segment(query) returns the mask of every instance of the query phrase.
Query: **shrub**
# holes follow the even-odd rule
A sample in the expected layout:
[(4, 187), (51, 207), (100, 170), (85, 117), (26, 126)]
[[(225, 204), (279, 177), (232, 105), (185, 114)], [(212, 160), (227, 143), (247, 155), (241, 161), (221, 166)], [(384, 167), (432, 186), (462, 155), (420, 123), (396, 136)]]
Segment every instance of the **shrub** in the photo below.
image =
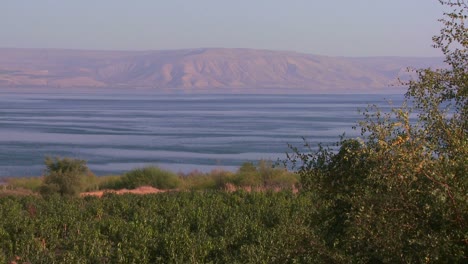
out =
[(259, 173), (257, 169), (253, 163), (251, 162), (244, 162), (238, 170), (235, 177), (234, 184), (238, 186), (245, 187), (249, 186), (250, 187), (263, 186), (263, 183)]
[[(360, 123), (361, 139), (342, 139), (338, 144), (338, 152), (322, 147), (307, 154), (294, 149), (289, 161), (298, 164), (297, 171), (300, 175), (304, 190), (312, 194), (315, 204), (311, 216), (312, 225), (318, 235), (322, 238), (324, 251), (332, 257), (343, 259), (347, 262), (378, 263), (418, 263), (427, 262), (461, 263), (467, 260), (468, 250), (467, 238), (468, 206), (467, 192), (468, 134), (468, 34), (464, 22), (468, 17), (468, 6), (462, 1), (442, 1), (440, 2), (456, 9), (441, 20), (444, 25), (440, 35), (434, 38), (435, 46), (441, 48), (446, 57), (447, 68), (439, 70), (425, 69), (417, 70), (418, 80), (410, 81), (405, 104), (385, 114), (376, 107), (370, 106), (364, 113), (364, 120)], [(410, 121), (410, 116), (417, 117)]]
[(152, 166), (148, 166), (150, 167), (138, 168), (130, 171), (126, 173), (114, 187), (120, 188), (124, 188), (133, 189), (142, 186), (151, 186), (160, 189), (171, 189), (179, 187), (180, 183), (180, 179), (178, 177), (175, 173)]
[(210, 175), (206, 173), (201, 172), (197, 170), (195, 170), (186, 174), (182, 173), (179, 173), (179, 178), (180, 178), (182, 182), (181, 187), (182, 189), (191, 190), (203, 190), (216, 189), (216, 183), (214, 178)]
[(260, 160), (257, 166), (257, 171), (260, 177), (264, 187), (269, 188), (290, 188), (297, 184), (298, 182), (297, 174), (289, 172), (286, 169), (278, 167), (274, 167), (273, 163), (269, 161)]
[(208, 175), (208, 177), (212, 178), (214, 182), (215, 186), (215, 188), (220, 190), (225, 188), (228, 183), (232, 184), (235, 182), (236, 174), (232, 172), (216, 169), (218, 170), (212, 170)]
[(119, 184), (122, 176), (120, 175), (105, 175), (107, 176), (102, 176), (96, 177), (97, 181), (97, 185), (99, 190), (110, 189), (116, 189), (115, 186)]
[(293, 187), (297, 182), (298, 184), (298, 179), (295, 173), (289, 173), (286, 169), (280, 168), (275, 168), (270, 161), (260, 160), (256, 166), (250, 162), (243, 163), (236, 173), (231, 181), (225, 183), (230, 183), (236, 185), (240, 187), (251, 187), (274, 188), (289, 188)]
[(82, 191), (84, 191), (87, 186), (94, 181), (95, 176), (91, 173), (86, 164), (86, 161), (72, 158), (46, 157), (45, 162), (46, 168), (42, 185), (39, 192), (43, 195), (59, 194), (62, 196), (77, 196)]

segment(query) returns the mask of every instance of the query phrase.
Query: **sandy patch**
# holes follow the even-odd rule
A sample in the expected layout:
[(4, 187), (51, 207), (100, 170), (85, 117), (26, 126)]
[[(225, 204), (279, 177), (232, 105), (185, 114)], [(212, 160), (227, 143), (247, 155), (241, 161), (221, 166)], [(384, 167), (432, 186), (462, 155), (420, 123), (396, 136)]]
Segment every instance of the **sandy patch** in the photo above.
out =
[(95, 196), (100, 197), (104, 195), (104, 193), (108, 193), (123, 194), (127, 193), (138, 194), (149, 194), (166, 192), (166, 190), (162, 190), (149, 186), (142, 186), (135, 189), (129, 190), (130, 189), (112, 190), (104, 190), (89, 192), (85, 192), (80, 194), (81, 197), (88, 196)]

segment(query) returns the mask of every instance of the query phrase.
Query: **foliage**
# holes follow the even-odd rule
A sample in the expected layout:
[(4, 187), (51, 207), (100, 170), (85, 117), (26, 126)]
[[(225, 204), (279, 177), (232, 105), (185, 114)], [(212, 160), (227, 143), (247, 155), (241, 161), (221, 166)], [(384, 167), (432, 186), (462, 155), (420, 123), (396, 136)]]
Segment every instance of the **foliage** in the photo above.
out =
[(242, 187), (257, 187), (270, 189), (275, 188), (285, 189), (290, 188), (297, 184), (298, 180), (295, 174), (291, 173), (284, 169), (280, 168), (274, 168), (272, 163), (264, 160), (260, 160), (256, 166), (250, 162), (243, 163), (234, 176), (231, 183), (237, 186)]
[(323, 243), (324, 253), (347, 262), (379, 263), (388, 262), (446, 262), (453, 263), (466, 261), (468, 254), (468, 201), (466, 197), (468, 181), (467, 97), (468, 83), (468, 31), (464, 23), (467, 18), (468, 5), (463, 1), (441, 1), (441, 3), (455, 9), (441, 20), (444, 26), (440, 35), (434, 38), (435, 47), (441, 48), (446, 57), (447, 68), (434, 70), (430, 69), (417, 70), (418, 79), (410, 81), (405, 104), (384, 114), (375, 106), (370, 106), (364, 113), (364, 119), (359, 125), (361, 132), (361, 139), (341, 139), (337, 145), (338, 149), (322, 147), (304, 154), (295, 147), (289, 161), (296, 165), (305, 192), (309, 192), (315, 202), (312, 216), (313, 226)]
[(249, 162), (243, 163), (236, 172), (225, 171), (217, 169), (208, 173), (204, 173), (199, 171), (193, 171), (187, 174), (179, 173), (179, 178), (181, 182), (180, 188), (187, 190), (223, 190), (230, 186), (236, 188), (245, 189), (268, 190), (277, 189), (275, 190), (284, 189), (282, 190), (290, 189), (298, 184), (298, 178), (296, 174), (281, 168), (274, 168), (272, 162), (261, 160), (256, 164)]
[(18, 178), (9, 178), (5, 180), (5, 185), (10, 189), (25, 189), (33, 191), (39, 191), (43, 181), (40, 177), (22, 177)]
[(169, 171), (163, 170), (157, 167), (151, 166), (146, 167), (134, 169), (124, 174), (119, 180), (112, 183), (112, 181), (108, 187), (111, 189), (121, 189), (123, 188), (134, 189), (141, 186), (150, 186), (161, 189), (172, 189), (176, 188), (180, 185), (180, 181), (177, 175)]
[(97, 187), (98, 190), (109, 189), (115, 189), (115, 186), (119, 184), (120, 184), (120, 182), (122, 175), (106, 175), (102, 176), (96, 177), (96, 181)]
[(58, 194), (62, 196), (76, 196), (82, 191), (90, 188), (87, 188), (95, 182), (95, 176), (91, 173), (86, 164), (86, 161), (82, 160), (64, 157), (66, 158), (54, 157), (56, 158), (46, 157), (45, 162), (46, 168), (42, 186), (40, 188), (40, 193), (45, 196), (53, 194)]
[[(262, 160), (255, 165), (252, 163), (244, 163), (236, 172), (232, 172), (218, 169), (205, 173), (196, 170), (186, 174), (182, 173), (176, 174), (154, 167), (150, 167), (135, 169), (123, 175), (110, 175), (95, 177), (91, 174), (87, 174), (81, 182), (80, 191), (90, 191), (112, 189), (133, 189), (140, 186), (146, 185), (157, 186), (156, 188), (165, 189), (179, 188), (185, 190), (224, 190), (229, 185), (239, 188), (254, 188), (258, 190), (271, 190), (290, 189), (300, 184), (296, 174), (280, 168), (274, 168), (271, 162)], [(4, 189), (19, 191), (23, 190), (25, 195), (40, 191), (45, 192), (43, 185), (43, 178), (39, 177), (30, 177), (28, 178), (9, 178), (5, 180)], [(50, 190), (50, 194), (58, 191), (54, 191)], [(8, 192), (11, 193), (19, 193), (17, 192)]]
[(193, 171), (187, 174), (181, 174), (180, 178), (182, 182), (182, 188), (188, 190), (221, 190), (225, 188), (226, 184), (231, 183), (235, 177), (235, 173), (228, 171), (216, 169), (208, 173), (204, 173), (199, 171)]
[(108, 194), (101, 198), (90, 197), (65, 199), (59, 196), (53, 196), (48, 199), (37, 197), (0, 197), (0, 263), (7, 263), (19, 256), (20, 262), (37, 263), (315, 263), (323, 263), (328, 260), (317, 254), (315, 235), (309, 227), (309, 217), (312, 200), (305, 195), (296, 195), (289, 192), (242, 192), (228, 193), (220, 191), (206, 192), (174, 192), (140, 196), (136, 195), (120, 195)]
[(251, 186), (249, 187), (259, 186), (263, 184), (263, 183), (254, 164), (251, 162), (246, 162), (241, 165), (236, 174), (235, 185), (240, 186)]

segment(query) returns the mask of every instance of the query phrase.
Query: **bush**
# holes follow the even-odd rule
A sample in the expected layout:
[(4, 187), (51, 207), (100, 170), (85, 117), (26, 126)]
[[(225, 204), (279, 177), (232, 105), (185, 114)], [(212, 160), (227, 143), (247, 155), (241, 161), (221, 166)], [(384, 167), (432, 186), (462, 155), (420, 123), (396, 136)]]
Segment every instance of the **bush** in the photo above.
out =
[(227, 171), (215, 169), (208, 173), (204, 173), (196, 170), (191, 172), (187, 174), (180, 174), (180, 179), (182, 180), (184, 189), (195, 190), (219, 190), (224, 189), (227, 183), (232, 183), (233, 181), (234, 173)]
[(250, 162), (243, 163), (234, 176), (231, 183), (240, 187), (248, 187), (275, 188), (290, 188), (297, 184), (298, 180), (296, 174), (288, 172), (287, 170), (280, 168), (274, 168), (272, 163), (264, 160), (260, 160), (256, 166)]
[(278, 167), (274, 167), (273, 163), (269, 161), (260, 160), (257, 166), (257, 171), (260, 177), (264, 187), (269, 188), (280, 188), (282, 189), (287, 188), (291, 188), (298, 184), (298, 179), (297, 174), (289, 172), (285, 169)]
[(263, 186), (263, 183), (259, 173), (258, 173), (257, 169), (253, 163), (251, 162), (244, 162), (238, 170), (236, 174), (236, 177), (234, 181), (235, 185), (242, 187), (252, 187)]
[(173, 189), (179, 187), (180, 183), (180, 180), (177, 175), (172, 172), (158, 168), (159, 167), (150, 166), (148, 167), (135, 169), (128, 172), (115, 184), (114, 188), (117, 189), (125, 188), (130, 189), (134, 189), (141, 186), (151, 186), (160, 189)]
[(86, 161), (72, 158), (46, 157), (45, 162), (46, 168), (43, 183), (40, 189), (40, 193), (44, 196), (54, 194), (59, 194), (62, 196), (76, 196), (83, 191), (95, 180), (95, 176), (91, 173), (86, 164)]
[[(468, 151), (468, 112), (468, 30), (463, 22), (468, 18), (468, 6), (462, 1), (441, 1), (454, 9), (443, 21), (445, 27), (441, 30), (441, 35), (434, 38), (436, 48), (440, 47), (446, 56), (448, 68), (439, 70), (424, 69), (416, 71), (418, 79), (410, 82), (405, 104), (385, 114), (376, 107), (370, 106), (364, 113), (364, 120), (360, 123), (361, 139), (341, 139), (337, 153), (331, 148), (320, 147), (315, 151), (303, 153), (294, 148), (289, 160), (295, 164), (305, 191), (311, 194), (315, 202), (311, 217), (312, 226), (321, 238), (324, 251), (331, 257), (349, 262), (376, 263), (418, 263), (427, 262), (461, 263), (467, 260), (468, 250), (467, 238), (468, 202), (466, 196), (468, 185), (467, 177)], [(416, 117), (410, 121), (411, 115)]]
[(233, 184), (235, 180), (236, 174), (233, 173), (233, 172), (221, 170), (212, 170), (207, 176), (213, 179), (215, 186), (214, 184), (215, 189), (216, 189), (220, 190), (225, 188), (228, 183)]
[(100, 190), (111, 189), (116, 189), (115, 186), (119, 184), (122, 176), (120, 175), (105, 175), (107, 176), (102, 176), (96, 177), (98, 189)]
[(274, 168), (272, 162), (261, 160), (256, 166), (250, 162), (246, 162), (240, 167), (236, 173), (222, 170), (213, 170), (208, 173), (203, 173), (198, 171), (194, 171), (188, 174), (181, 174), (180, 179), (182, 180), (184, 189), (197, 190), (206, 190), (210, 189), (223, 190), (228, 186), (247, 188), (253, 187), (270, 189), (275, 188), (286, 189), (290, 189), (299, 183), (297, 174), (289, 172), (282, 168)]

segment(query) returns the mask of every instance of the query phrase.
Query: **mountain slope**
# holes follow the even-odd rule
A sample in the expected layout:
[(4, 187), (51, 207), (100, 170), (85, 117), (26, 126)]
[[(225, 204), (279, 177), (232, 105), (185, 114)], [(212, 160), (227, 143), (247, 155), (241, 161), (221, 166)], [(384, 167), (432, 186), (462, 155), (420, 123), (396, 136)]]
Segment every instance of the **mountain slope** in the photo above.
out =
[(396, 83), (397, 78), (406, 76), (405, 69), (409, 66), (417, 68), (430, 66), (441, 67), (441, 58), (413, 58), (391, 57), (355, 58), (318, 56), (291, 52), (244, 49), (206, 49), (155, 51), (92, 51), (41, 49), (0, 49), (0, 87), (60, 87), (64, 88), (83, 87), (120, 87), (129, 88), (142, 87), (167, 91), (176, 90), (191, 92), (205, 91), (216, 92), (246, 92), (288, 90), (300, 89), (304, 91), (317, 92), (371, 91), (389, 90), (388, 86)]

